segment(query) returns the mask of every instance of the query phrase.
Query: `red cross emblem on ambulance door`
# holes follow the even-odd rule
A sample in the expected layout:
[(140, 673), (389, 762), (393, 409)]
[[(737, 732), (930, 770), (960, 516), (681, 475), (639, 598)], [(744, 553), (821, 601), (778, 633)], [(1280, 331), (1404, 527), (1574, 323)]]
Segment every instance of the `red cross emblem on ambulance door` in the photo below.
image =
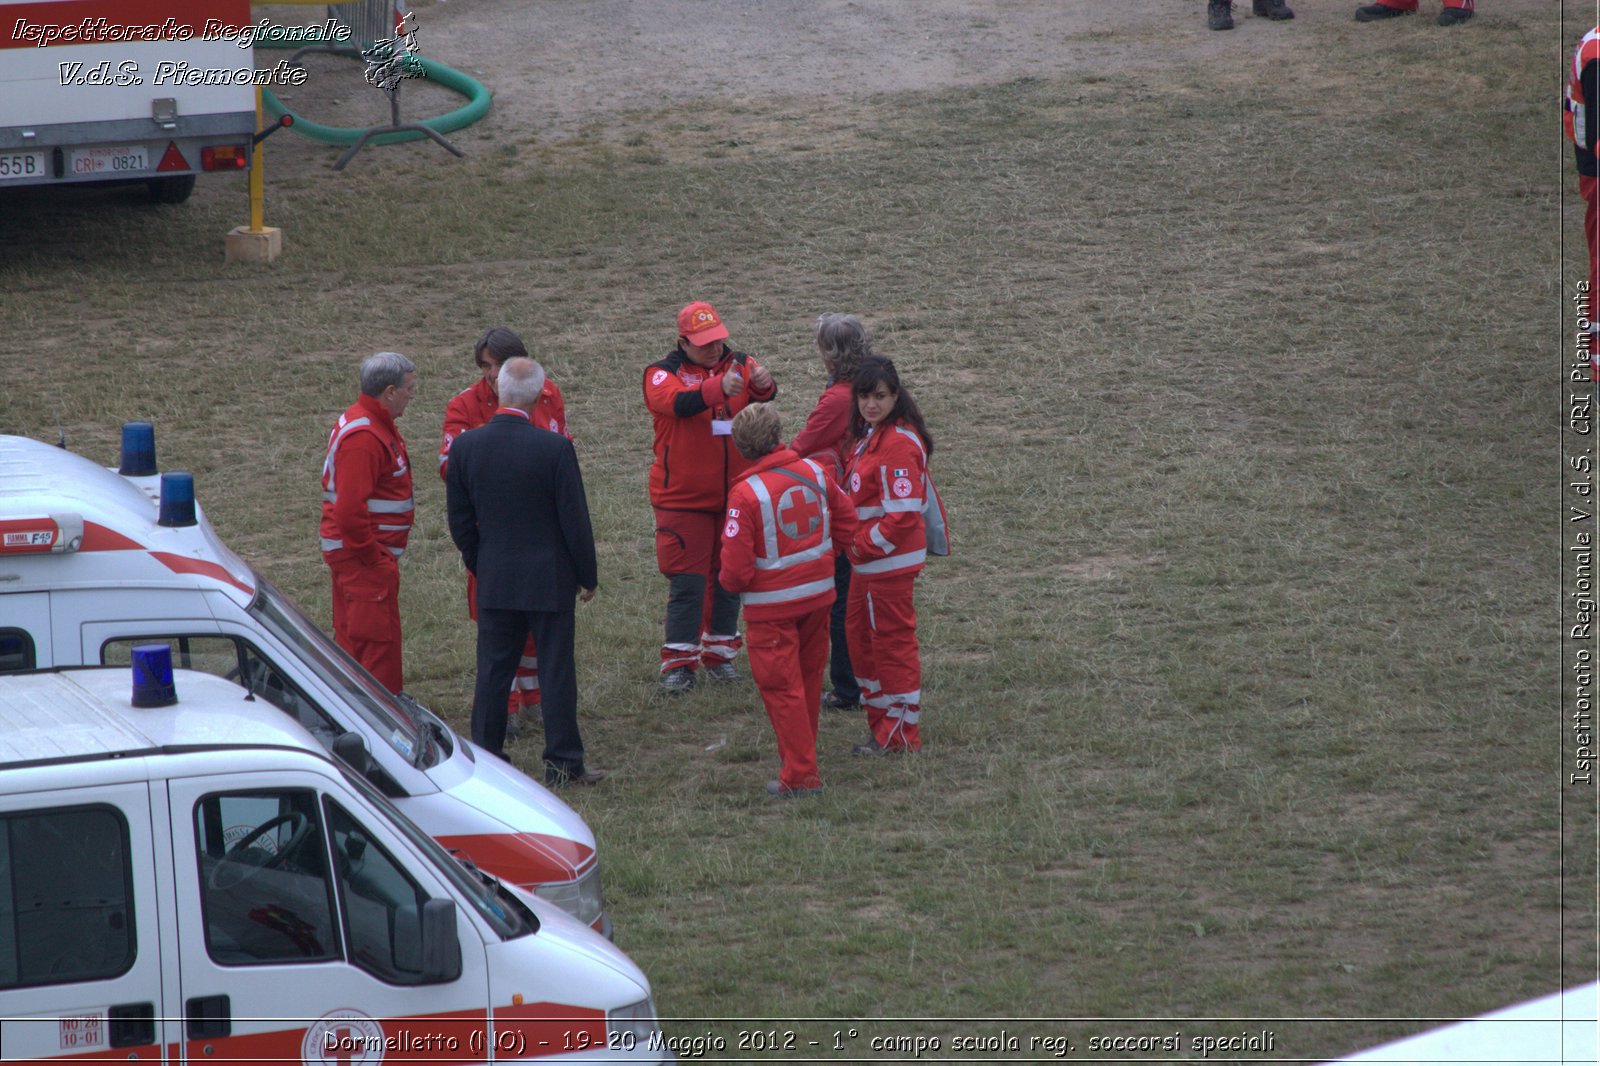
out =
[(817, 529), (821, 521), (821, 506), (812, 494), (799, 485), (785, 491), (780, 498), (777, 512), (779, 528), (790, 539), (798, 540), (808, 536)]

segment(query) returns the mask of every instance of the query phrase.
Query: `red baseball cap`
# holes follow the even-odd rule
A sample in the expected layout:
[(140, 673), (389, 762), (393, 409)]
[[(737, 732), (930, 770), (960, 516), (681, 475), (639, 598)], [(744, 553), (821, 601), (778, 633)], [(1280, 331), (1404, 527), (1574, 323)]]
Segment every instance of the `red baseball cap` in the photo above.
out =
[(725, 339), (729, 336), (729, 332), (714, 308), (709, 303), (698, 301), (687, 305), (677, 314), (677, 332), (691, 343), (698, 346)]

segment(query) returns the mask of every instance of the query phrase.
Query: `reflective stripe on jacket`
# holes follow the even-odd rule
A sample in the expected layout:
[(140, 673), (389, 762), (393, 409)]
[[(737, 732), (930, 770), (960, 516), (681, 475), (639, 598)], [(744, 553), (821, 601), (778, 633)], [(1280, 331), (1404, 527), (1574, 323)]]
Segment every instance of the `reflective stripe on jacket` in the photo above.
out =
[(926, 538), (923, 518), (926, 450), (918, 434), (895, 421), (871, 428), (855, 449), (846, 483), (860, 524), (850, 547), (850, 558), (855, 572), (867, 575), (921, 570), (926, 558)]
[(847, 537), (854, 533), (855, 521), (848, 499), (824, 466), (783, 448), (761, 459), (730, 492), (721, 548), (720, 582), (725, 589), (740, 593), (747, 618), (778, 618), (799, 616), (830, 604), (834, 598), (835, 534)]
[(348, 551), (358, 556), (367, 556), (374, 544), (397, 558), (404, 553), (414, 514), (412, 476), (405, 444), (387, 411), (375, 399), (363, 396), (342, 414), (331, 432), (322, 475), (321, 547), (324, 553)]

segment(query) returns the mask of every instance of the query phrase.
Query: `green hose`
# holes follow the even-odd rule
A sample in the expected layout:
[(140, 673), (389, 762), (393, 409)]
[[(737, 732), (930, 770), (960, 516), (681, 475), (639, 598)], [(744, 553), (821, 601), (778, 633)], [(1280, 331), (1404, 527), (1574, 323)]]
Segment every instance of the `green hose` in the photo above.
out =
[[(442, 134), (458, 130), (481, 119), (490, 108), (491, 94), (484, 85), (468, 75), (422, 56), (417, 57), (427, 78), (468, 98), (468, 102), (456, 110), (417, 123)], [(293, 117), (292, 130), (319, 142), (349, 146), (366, 134), (366, 128), (335, 127), (318, 124), (293, 113), (268, 89), (262, 88), (263, 106), (275, 121), (287, 113)], [(381, 145), (406, 142), (423, 138), (425, 134), (412, 130), (376, 135), (368, 143)], [(256, 40), (257, 47), (299, 48), (304, 42), (261, 39)]]

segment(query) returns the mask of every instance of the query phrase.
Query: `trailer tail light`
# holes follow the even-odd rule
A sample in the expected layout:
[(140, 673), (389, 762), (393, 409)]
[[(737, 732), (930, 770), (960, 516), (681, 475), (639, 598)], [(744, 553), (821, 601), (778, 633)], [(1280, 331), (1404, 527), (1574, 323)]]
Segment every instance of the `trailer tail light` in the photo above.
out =
[(249, 149), (247, 145), (217, 145), (202, 148), (201, 155), (202, 169), (207, 172), (246, 169)]
[(84, 520), (80, 514), (63, 513), (26, 518), (0, 519), (0, 555), (76, 552), (81, 545), (84, 533)]

